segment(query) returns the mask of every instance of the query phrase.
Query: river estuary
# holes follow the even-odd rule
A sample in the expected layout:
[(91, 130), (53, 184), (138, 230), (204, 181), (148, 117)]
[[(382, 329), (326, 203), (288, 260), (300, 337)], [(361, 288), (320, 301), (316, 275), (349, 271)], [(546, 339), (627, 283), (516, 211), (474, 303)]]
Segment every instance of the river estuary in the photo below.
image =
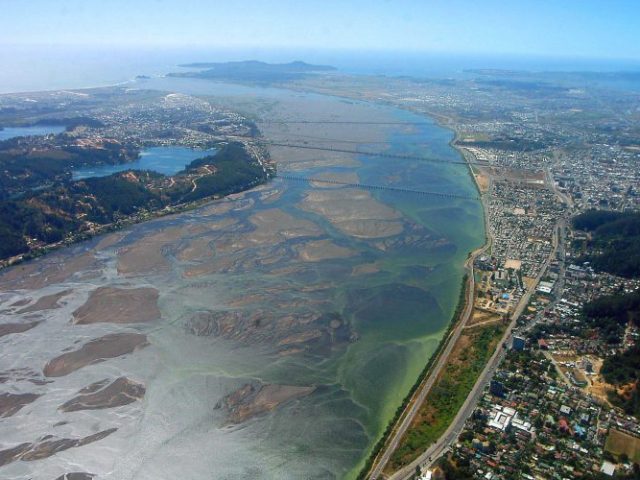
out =
[[(0, 450), (31, 443), (20, 461), (0, 451), (0, 477), (8, 479), (51, 479), (68, 472), (89, 472), (101, 479), (353, 479), (446, 330), (459, 298), (465, 256), (484, 242), (483, 212), (466, 165), (445, 163), (462, 158), (449, 144), (453, 134), (425, 118), (388, 107), (278, 89), (233, 86), (198, 80), (165, 78), (142, 81), (142, 87), (202, 96), (256, 119), (264, 137), (277, 143), (300, 143), (421, 156), (441, 160), (436, 162), (273, 147), (271, 153), (281, 174), (456, 194), (469, 199), (374, 191), (318, 182), (294, 182), (276, 179), (265, 185), (189, 212), (143, 223), (8, 270), (0, 275), (0, 372), (4, 391), (21, 396), (22, 408), (0, 420)], [(327, 121), (319, 125), (298, 121)]]

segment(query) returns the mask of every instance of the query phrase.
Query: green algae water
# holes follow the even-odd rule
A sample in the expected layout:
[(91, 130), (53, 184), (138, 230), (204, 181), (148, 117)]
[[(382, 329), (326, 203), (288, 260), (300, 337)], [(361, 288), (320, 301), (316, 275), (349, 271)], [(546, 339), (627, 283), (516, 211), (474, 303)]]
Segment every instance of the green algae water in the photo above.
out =
[[(30, 289), (0, 278), (14, 293), (3, 302), (16, 302), (16, 296), (38, 296), (63, 289), (72, 292), (61, 308), (41, 313), (43, 323), (31, 331), (31, 342), (5, 346), (18, 352), (9, 359), (33, 369), (78, 342), (107, 333), (133, 330), (147, 334), (149, 346), (126, 357), (91, 365), (49, 385), (42, 398), (62, 398), (107, 375), (124, 375), (146, 384), (145, 399), (137, 404), (67, 418), (55, 409), (56, 401), (35, 403), (14, 421), (41, 420), (44, 435), (49, 425), (64, 420), (77, 430), (98, 424), (103, 428), (118, 427), (118, 431), (100, 442), (37, 462), (4, 466), (7, 478), (41, 477), (70, 465), (108, 478), (131, 479), (173, 478), (260, 479), (353, 479), (437, 346), (457, 306), (467, 253), (483, 244), (484, 226), (481, 203), (472, 199), (420, 195), (309, 182), (291, 182), (276, 178), (269, 184), (180, 215), (158, 219), (48, 257), (29, 266), (41, 275), (67, 258), (89, 255), (92, 262), (46, 285)], [(344, 142), (353, 142), (364, 151), (384, 148), (385, 152), (431, 158), (440, 162), (272, 148), (280, 173), (446, 193), (472, 198), (478, 195), (465, 165), (445, 163), (461, 160), (449, 143), (453, 134), (420, 116), (386, 107), (276, 89), (251, 88), (180, 79), (160, 79), (144, 87), (203, 96), (254, 117), (266, 138), (278, 142), (307, 142), (344, 148)], [(70, 325), (68, 319), (94, 288), (104, 286), (143, 287), (157, 289), (162, 320), (146, 325)], [(313, 120), (404, 122), (388, 126), (288, 125), (271, 121)], [(243, 394), (249, 384), (264, 397)], [(304, 394), (293, 395), (291, 387), (305, 387)], [(25, 441), (17, 434), (7, 442)]]

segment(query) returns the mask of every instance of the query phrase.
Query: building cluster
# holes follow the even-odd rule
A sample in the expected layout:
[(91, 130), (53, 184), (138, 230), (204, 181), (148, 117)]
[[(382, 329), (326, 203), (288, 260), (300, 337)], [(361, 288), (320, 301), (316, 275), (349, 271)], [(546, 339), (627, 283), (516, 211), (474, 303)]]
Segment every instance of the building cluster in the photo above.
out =
[(598, 478), (599, 474), (611, 475), (631, 470), (631, 465), (611, 462), (604, 450), (611, 429), (628, 430), (629, 422), (620, 420), (615, 414), (594, 399), (584, 395), (580, 389), (566, 384), (560, 377), (553, 363), (540, 350), (523, 347), (513, 348), (495, 374), (492, 381), (450, 452), (448, 457), (461, 465), (466, 465), (476, 479), (522, 478), (526, 479), (567, 478)]
[(640, 160), (640, 148), (622, 146), (614, 144), (597, 144), (574, 149), (564, 152), (552, 166), (552, 171), (560, 189), (574, 199), (576, 209), (580, 211), (590, 209), (635, 210), (640, 208), (640, 170), (637, 165)]
[(488, 224), (493, 242), (491, 254), (496, 260), (497, 274), (508, 269), (519, 272), (518, 278), (527, 278), (535, 279), (540, 273), (543, 266), (553, 250), (556, 223), (562, 214), (562, 206), (552, 191), (544, 188), (533, 187), (514, 181), (505, 180), (493, 182), (488, 201)]
[(201, 98), (180, 94), (169, 94), (159, 98), (147, 99), (143, 98), (138, 101), (109, 103), (91, 111), (93, 117), (101, 121), (105, 126), (91, 130), (81, 130), (77, 133), (84, 138), (101, 137), (115, 138), (123, 142), (139, 146), (159, 146), (178, 145), (194, 148), (206, 148), (211, 146), (213, 142), (223, 140), (231, 136), (250, 137), (254, 127), (246, 118), (237, 113), (224, 110)]
[(640, 334), (634, 325), (625, 327), (623, 343), (613, 345), (601, 331), (583, 336), (582, 305), (604, 295), (639, 291), (640, 281), (595, 271), (580, 259), (572, 244), (584, 234), (571, 230), (571, 217), (591, 209), (626, 211), (640, 209), (640, 145), (637, 127), (640, 96), (622, 95), (597, 89), (561, 89), (545, 96), (543, 84), (525, 90), (488, 86), (477, 80), (405, 85), (411, 92), (398, 102), (414, 110), (432, 114), (456, 131), (456, 143), (479, 174), (486, 176), (483, 190), (492, 246), (476, 260), (477, 308), (501, 315), (518, 314), (510, 349), (446, 457), (478, 479), (539, 479), (602, 478), (631, 474), (633, 463), (640, 463), (640, 422), (609, 402), (611, 388), (599, 373), (605, 358), (635, 345)]

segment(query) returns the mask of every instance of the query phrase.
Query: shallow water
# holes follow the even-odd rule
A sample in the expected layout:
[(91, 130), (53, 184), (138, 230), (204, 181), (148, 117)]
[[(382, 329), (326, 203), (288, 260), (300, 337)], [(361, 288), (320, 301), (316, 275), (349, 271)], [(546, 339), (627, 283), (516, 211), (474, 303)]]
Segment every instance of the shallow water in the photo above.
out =
[[(100, 441), (32, 462), (17, 461), (0, 468), (3, 478), (53, 478), (67, 471), (87, 471), (109, 479), (195, 478), (238, 479), (352, 478), (437, 345), (453, 313), (461, 285), (464, 258), (483, 240), (482, 210), (478, 201), (346, 188), (276, 179), (267, 185), (187, 213), (148, 222), (19, 267), (0, 275), (2, 322), (25, 321), (29, 315), (43, 322), (27, 332), (0, 337), (0, 372), (27, 367), (39, 375), (47, 360), (109, 332), (145, 332), (150, 345), (133, 353), (81, 368), (46, 385), (33, 385), (12, 372), (4, 387), (43, 395), (2, 422), (1, 449), (50, 434), (75, 438), (116, 426), (118, 431)], [(410, 113), (363, 103), (277, 90), (225, 88), (205, 81), (162, 79), (154, 88), (215, 96), (219, 102), (253, 115), (267, 138), (294, 142), (302, 138), (342, 146), (346, 140), (362, 147), (458, 161), (458, 154), (448, 145), (452, 133)], [(464, 165), (273, 148), (279, 172), (336, 178), (359, 178), (359, 182), (475, 196), (475, 188)], [(91, 291), (102, 285), (155, 288), (162, 319), (146, 324), (72, 324), (73, 311), (85, 303)], [(316, 387), (312, 394), (291, 400), (233, 426), (221, 401), (243, 384), (258, 383)], [(56, 408), (93, 381), (124, 376), (147, 385), (144, 400), (113, 408), (65, 413)], [(281, 125), (262, 121), (267, 120), (383, 120), (422, 123), (412, 126)], [(70, 289), (54, 309), (24, 314), (16, 302)]]

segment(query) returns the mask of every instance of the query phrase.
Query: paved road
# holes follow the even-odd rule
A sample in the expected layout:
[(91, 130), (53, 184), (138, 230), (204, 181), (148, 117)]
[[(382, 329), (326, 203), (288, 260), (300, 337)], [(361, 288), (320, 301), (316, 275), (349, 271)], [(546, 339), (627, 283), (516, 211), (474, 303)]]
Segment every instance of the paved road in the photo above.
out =
[(473, 252), (467, 260), (465, 266), (468, 273), (468, 283), (466, 291), (465, 307), (462, 316), (449, 336), (445, 347), (440, 353), (434, 365), (414, 395), (407, 408), (401, 421), (392, 434), (386, 446), (379, 455), (369, 475), (370, 480), (382, 478), (382, 473), (391, 456), (398, 446), (404, 434), (414, 419), (440, 372), (444, 366), (450, 353), (463, 330), (473, 311), (475, 286), (474, 269), (475, 258), (487, 249), (489, 244)]
[(556, 255), (559, 243), (558, 229), (555, 230), (553, 240), (553, 250), (543, 265), (533, 285), (527, 289), (511, 317), (511, 321), (497, 347), (452, 423), (439, 440), (430, 447), (412, 463), (392, 475), (389, 480), (409, 480), (415, 472), (416, 466), (420, 465), (424, 470), (432, 465), (451, 445), (455, 441), (462, 430), (467, 419), (473, 411), (483, 393), (484, 388), (493, 376), (497, 368), (507, 353), (506, 344), (509, 339), (519, 317), (526, 307), (539, 282), (546, 272), (549, 265)]
[[(386, 445), (376, 459), (368, 478), (372, 480), (383, 478), (382, 473), (391, 456), (398, 446), (404, 434), (417, 414), (427, 395), (445, 364), (454, 346), (472, 315), (474, 307), (475, 288), (474, 265), (475, 259), (489, 248), (493, 241), (490, 235), (488, 225), (486, 225), (487, 241), (485, 245), (471, 253), (465, 264), (468, 277), (468, 284), (466, 290), (465, 308), (460, 319), (447, 340), (444, 348), (440, 353), (434, 365), (417, 390), (404, 413), (400, 423), (396, 427)], [(486, 200), (482, 198), (484, 211), (488, 212)], [(489, 222), (487, 216), (485, 214), (485, 222)]]

